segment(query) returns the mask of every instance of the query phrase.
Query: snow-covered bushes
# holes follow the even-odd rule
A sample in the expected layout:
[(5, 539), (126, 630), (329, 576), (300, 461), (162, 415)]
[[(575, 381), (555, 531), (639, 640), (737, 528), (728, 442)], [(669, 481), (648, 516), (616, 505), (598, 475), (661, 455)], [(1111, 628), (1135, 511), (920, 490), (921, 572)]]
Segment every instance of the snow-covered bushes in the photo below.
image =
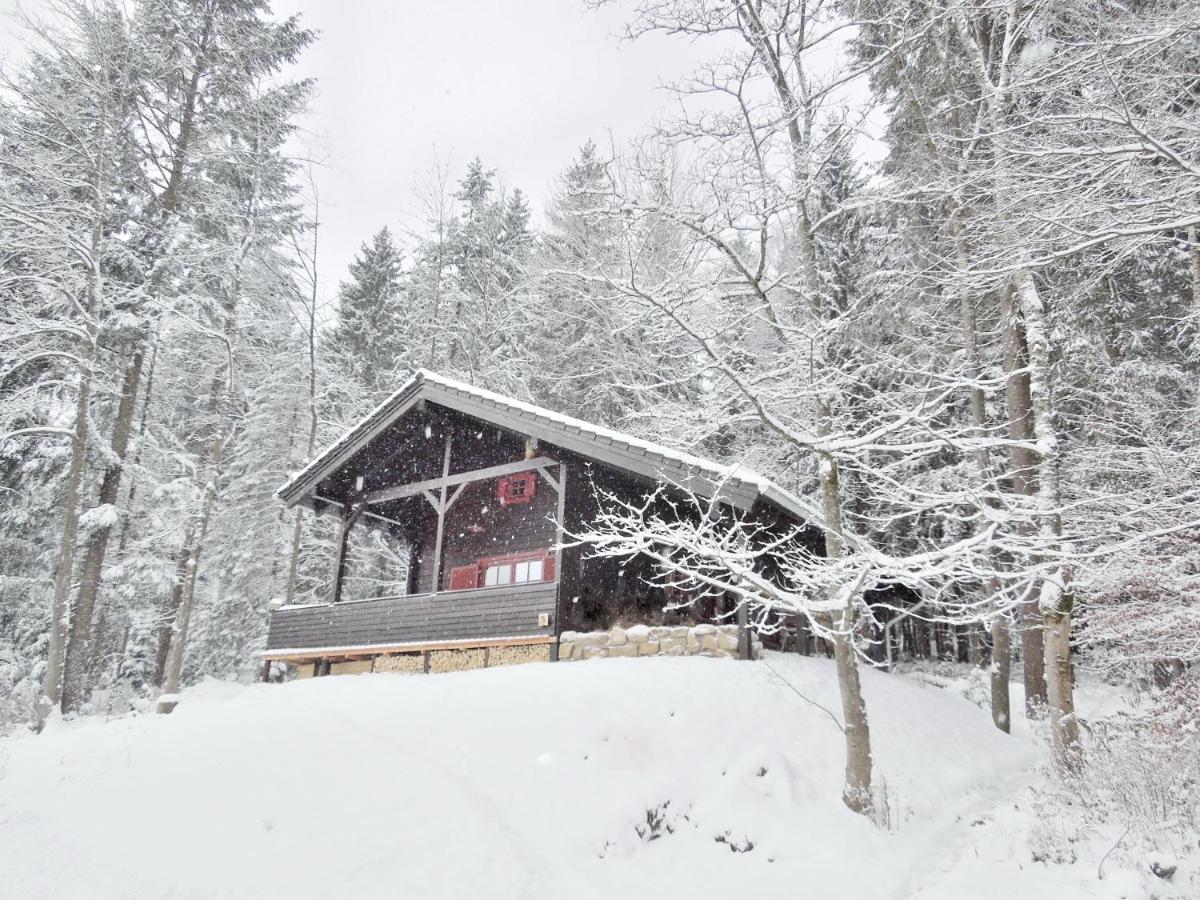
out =
[(1088, 751), (1090, 764), (1080, 778), (1079, 793), (1092, 809), (1109, 811), (1105, 813), (1124, 822), (1143, 844), (1161, 851), (1179, 852), (1198, 849), (1193, 845), (1200, 830), (1200, 673), (1190, 671), (1157, 695), (1146, 713), (1120, 714), (1093, 723), (1089, 730)]
[(1048, 777), (1041, 791), (1031, 793), (1031, 807), (1036, 815), (1026, 840), (1033, 862), (1074, 863), (1083, 858), (1079, 848), (1101, 839), (1109, 845), (1105, 861), (1142, 873), (1149, 871), (1165, 882), (1163, 897), (1188, 896), (1190, 874), (1174, 875), (1179, 859), (1200, 860), (1200, 719), (1200, 676), (1189, 672), (1166, 688), (1140, 700), (1136, 711), (1122, 711), (1085, 721), (1085, 765), (1078, 776), (1062, 781)]
[(25, 665), (11, 650), (0, 643), (0, 737), (28, 724), (38, 691), (38, 686)]

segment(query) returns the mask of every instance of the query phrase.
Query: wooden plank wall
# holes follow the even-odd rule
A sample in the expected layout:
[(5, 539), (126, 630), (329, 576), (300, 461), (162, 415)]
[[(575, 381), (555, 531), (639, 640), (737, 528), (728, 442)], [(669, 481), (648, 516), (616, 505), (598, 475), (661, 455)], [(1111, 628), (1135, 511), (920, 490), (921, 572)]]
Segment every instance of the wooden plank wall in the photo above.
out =
[[(455, 567), (472, 563), (480, 559), (527, 551), (548, 550), (555, 542), (556, 529), (553, 520), (557, 504), (557, 496), (547, 482), (540, 478), (532, 503), (501, 507), (496, 499), (497, 481), (491, 480), (469, 484), (447, 514), (443, 542), (442, 590), (449, 584), (449, 573)], [(423, 546), (429, 549), (420, 561), (416, 587), (417, 593), (432, 593), (432, 565), (433, 531), (436, 527), (436, 518), (431, 511)], [(484, 528), (483, 533), (474, 533), (467, 528), (472, 525)]]
[[(496, 637), (553, 636), (556, 583), (545, 583), (326, 605), (280, 609), (272, 612), (267, 643), (268, 650), (456, 640)], [(550, 614), (550, 626), (538, 626), (538, 616), (542, 613)]]
[[(455, 567), (475, 562), (479, 559), (527, 551), (548, 550), (555, 542), (556, 530), (552, 520), (557, 508), (557, 496), (548, 483), (539, 477), (533, 502), (501, 507), (497, 499), (497, 479), (468, 483), (447, 514), (443, 539), (443, 556), (438, 589), (444, 590), (449, 585), (449, 573)], [(459, 473), (519, 460), (524, 450), (524, 439), (461, 421), (452, 430), (451, 473)], [(433, 581), (436, 517), (429, 504), (421, 499), (420, 523), (415, 530), (415, 542), (419, 547), (414, 559), (415, 571), (412, 587), (414, 593), (433, 593)], [(483, 532), (471, 532), (470, 525), (482, 528)], [(547, 448), (551, 457), (558, 448)]]

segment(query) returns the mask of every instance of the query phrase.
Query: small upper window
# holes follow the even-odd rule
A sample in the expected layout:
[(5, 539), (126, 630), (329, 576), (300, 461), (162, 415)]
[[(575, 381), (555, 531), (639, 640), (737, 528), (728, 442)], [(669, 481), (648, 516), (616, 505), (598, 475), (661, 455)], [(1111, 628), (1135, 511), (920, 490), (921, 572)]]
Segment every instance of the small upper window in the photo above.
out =
[(500, 478), (498, 484), (497, 495), (499, 503), (504, 506), (531, 502), (534, 497), (537, 477), (535, 472), (525, 472)]

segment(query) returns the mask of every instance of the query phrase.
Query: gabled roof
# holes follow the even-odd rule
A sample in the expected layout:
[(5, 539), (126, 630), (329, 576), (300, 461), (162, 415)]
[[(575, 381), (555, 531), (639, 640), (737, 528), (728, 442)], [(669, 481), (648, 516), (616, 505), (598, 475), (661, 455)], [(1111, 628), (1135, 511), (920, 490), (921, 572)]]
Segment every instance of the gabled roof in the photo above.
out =
[(800, 522), (813, 520), (815, 512), (804, 502), (744, 465), (727, 466), (457, 381), (427, 370), (418, 370), (411, 379), (289, 480), (276, 494), (290, 507), (302, 501), (323, 480), (420, 401), (428, 401), (500, 427), (554, 445), (609, 466), (658, 481), (669, 483), (703, 496), (717, 495), (732, 506), (747, 510), (760, 498)]

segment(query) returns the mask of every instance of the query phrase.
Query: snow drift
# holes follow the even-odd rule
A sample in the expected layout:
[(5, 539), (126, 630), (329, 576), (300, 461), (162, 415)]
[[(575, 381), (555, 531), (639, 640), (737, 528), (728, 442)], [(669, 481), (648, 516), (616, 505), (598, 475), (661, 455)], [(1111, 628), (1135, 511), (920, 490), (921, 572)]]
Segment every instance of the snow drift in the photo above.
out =
[[(839, 800), (844, 752), (831, 662), (769, 653), (766, 664), (681, 657), (524, 666), (435, 676), (367, 675), (245, 687), (209, 682), (187, 693), (175, 715), (83, 723), (0, 743), (0, 893), (9, 898), (478, 897), (500, 898), (817, 897), (1000, 896), (1059, 877), (1050, 869), (1019, 864), (1022, 851), (979, 811), (1002, 801), (1036, 764), (1039, 751), (1026, 739), (993, 730), (986, 713), (954, 694), (898, 677), (863, 673), (873, 729), (877, 781), (885, 790), (892, 828), (881, 828), (847, 811)], [(980, 878), (980, 866), (995, 866), (1004, 878)]]

